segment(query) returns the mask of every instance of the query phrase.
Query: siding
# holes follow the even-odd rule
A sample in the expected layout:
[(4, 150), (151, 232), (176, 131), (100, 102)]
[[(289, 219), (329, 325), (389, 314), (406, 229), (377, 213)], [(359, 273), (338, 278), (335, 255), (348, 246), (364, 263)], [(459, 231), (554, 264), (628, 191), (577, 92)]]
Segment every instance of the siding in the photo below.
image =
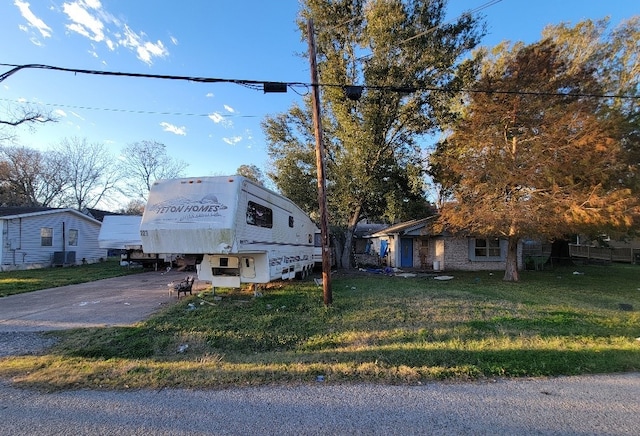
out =
[[(2, 269), (11, 269), (45, 267), (52, 265), (54, 251), (76, 251), (76, 264), (82, 264), (82, 259), (91, 264), (107, 257), (107, 250), (99, 248), (98, 239), (100, 224), (87, 217), (67, 210), (48, 213), (29, 215), (1, 220), (2, 224), (2, 238), (1, 257)], [(42, 247), (40, 232), (43, 227), (53, 228), (53, 242), (51, 247)], [(69, 232), (72, 228), (78, 230), (78, 239), (77, 246), (69, 246)]]

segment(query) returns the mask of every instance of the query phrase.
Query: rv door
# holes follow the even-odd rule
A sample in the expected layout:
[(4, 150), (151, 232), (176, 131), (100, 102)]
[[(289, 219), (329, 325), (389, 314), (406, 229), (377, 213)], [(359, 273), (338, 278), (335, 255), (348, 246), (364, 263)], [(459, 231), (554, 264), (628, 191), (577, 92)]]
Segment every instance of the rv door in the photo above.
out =
[(256, 276), (255, 261), (253, 257), (241, 257), (241, 269), (240, 273), (243, 278), (255, 278)]

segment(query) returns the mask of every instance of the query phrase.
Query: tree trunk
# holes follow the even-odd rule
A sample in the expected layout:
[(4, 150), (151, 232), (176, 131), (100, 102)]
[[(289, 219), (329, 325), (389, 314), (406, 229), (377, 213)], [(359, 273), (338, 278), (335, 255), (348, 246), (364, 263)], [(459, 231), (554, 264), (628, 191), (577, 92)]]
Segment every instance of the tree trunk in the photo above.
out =
[(350, 219), (348, 225), (347, 229), (345, 233), (345, 244), (343, 248), (341, 257), (340, 261), (342, 268), (348, 269), (352, 268), (352, 261), (351, 256), (353, 248), (353, 236), (355, 232), (357, 225), (360, 220), (362, 207), (360, 206), (356, 206)]
[(349, 226), (345, 233), (345, 243), (342, 252), (340, 262), (342, 268), (349, 269), (352, 267), (351, 256), (353, 244), (353, 236), (355, 229)]
[(505, 270), (504, 281), (517, 282), (519, 281), (519, 274), (517, 261), (518, 239), (516, 236), (509, 236), (508, 240), (508, 244)]

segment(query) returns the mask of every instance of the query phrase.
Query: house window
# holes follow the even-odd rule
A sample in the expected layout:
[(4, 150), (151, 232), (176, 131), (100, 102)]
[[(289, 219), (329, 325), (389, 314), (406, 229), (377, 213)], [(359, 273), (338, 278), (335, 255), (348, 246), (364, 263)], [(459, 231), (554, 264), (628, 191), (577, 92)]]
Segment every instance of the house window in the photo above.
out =
[(248, 224), (260, 227), (271, 228), (273, 227), (273, 213), (271, 209), (256, 203), (249, 201), (247, 207), (246, 220), (247, 224)]
[(48, 227), (45, 227), (41, 228), (41, 246), (45, 247), (49, 247), (53, 246), (53, 229)]
[(471, 238), (469, 245), (469, 256), (471, 261), (501, 261), (505, 260), (505, 251), (504, 242), (496, 238)]
[(68, 245), (71, 246), (77, 246), (78, 244), (78, 230), (76, 229), (71, 229), (69, 230), (68, 241)]

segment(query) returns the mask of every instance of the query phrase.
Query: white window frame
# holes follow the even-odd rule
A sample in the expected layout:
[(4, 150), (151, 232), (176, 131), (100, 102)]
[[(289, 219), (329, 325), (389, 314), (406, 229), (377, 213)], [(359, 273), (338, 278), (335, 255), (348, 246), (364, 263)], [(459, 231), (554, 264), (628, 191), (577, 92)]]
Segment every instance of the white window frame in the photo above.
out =
[[(485, 261), (492, 262), (506, 261), (507, 244), (507, 240), (495, 238), (469, 238), (469, 248), (468, 252), (470, 261), (479, 262)], [(485, 255), (479, 253), (486, 251)], [(497, 256), (495, 250), (499, 250)]]
[(52, 247), (53, 245), (53, 228), (51, 227), (41, 227), (40, 232), (41, 242), (41, 246), (44, 247)]
[(78, 229), (70, 229), (69, 232), (68, 244), (69, 246), (78, 247), (79, 233)]

